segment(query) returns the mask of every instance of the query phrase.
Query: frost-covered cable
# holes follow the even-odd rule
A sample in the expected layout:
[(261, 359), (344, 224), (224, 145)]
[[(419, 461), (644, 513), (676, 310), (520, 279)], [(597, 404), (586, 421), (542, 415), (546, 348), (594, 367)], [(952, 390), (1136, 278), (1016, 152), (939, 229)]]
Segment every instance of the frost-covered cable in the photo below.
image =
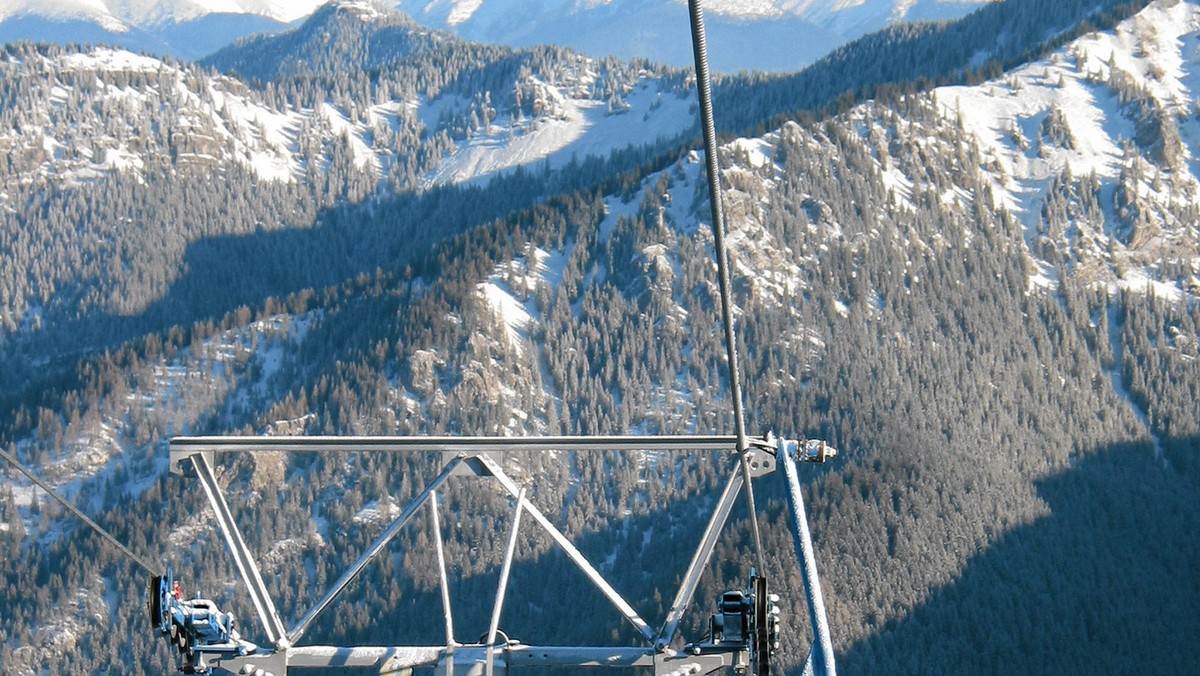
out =
[(717, 261), (719, 291), (721, 299), (721, 311), (727, 355), (731, 396), (735, 421), (735, 430), (743, 475), (745, 492), (759, 571), (766, 571), (760, 530), (757, 522), (748, 456), (749, 446), (746, 434), (733, 321), (732, 299), (728, 257), (725, 242), (724, 215), (717, 157), (717, 147), (711, 99), (711, 90), (702, 4), (700, 0), (688, 0), (699, 103), (706, 158), (715, 253)]
[(43, 482), (13, 456), (0, 448), (0, 456), (6, 460), (58, 502), (118, 549), (151, 576), (158, 576), (163, 574), (162, 569), (152, 566), (91, 519), (80, 510), (60, 496), (47, 484)]

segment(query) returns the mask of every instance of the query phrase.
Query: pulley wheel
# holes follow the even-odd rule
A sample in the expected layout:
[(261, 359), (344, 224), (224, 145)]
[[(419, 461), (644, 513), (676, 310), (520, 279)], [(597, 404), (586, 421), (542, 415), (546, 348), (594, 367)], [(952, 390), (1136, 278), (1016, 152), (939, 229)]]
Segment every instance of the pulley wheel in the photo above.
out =
[(170, 593), (168, 578), (164, 576), (152, 576), (149, 585), (148, 601), (151, 623), (161, 634), (168, 634), (171, 624), (169, 605)]

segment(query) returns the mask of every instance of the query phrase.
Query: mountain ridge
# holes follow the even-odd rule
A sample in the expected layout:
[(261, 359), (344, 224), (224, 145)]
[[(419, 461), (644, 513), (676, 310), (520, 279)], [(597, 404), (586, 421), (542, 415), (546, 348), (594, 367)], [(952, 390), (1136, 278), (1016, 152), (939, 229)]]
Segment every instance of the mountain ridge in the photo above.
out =
[[(5, 0), (0, 3), (0, 40), (44, 40), (58, 44), (99, 43), (176, 58), (199, 59), (252, 34), (278, 33), (305, 20), (325, 4), (317, 0), (289, 3), (261, 0), (177, 0), (170, 2), (84, 2), (80, 0), (57, 0), (51, 3)], [(556, 43), (598, 57), (614, 55), (625, 59), (640, 57), (684, 68), (692, 62), (686, 42), (672, 39), (678, 31), (662, 34), (664, 26), (686, 27), (686, 12), (679, 1), (666, 0), (635, 5), (623, 0), (584, 4), (560, 2), (542, 6), (543, 14), (531, 16), (526, 7), (507, 5), (502, 1), (435, 3), (405, 1), (383, 2), (355, 0), (364, 6), (399, 9), (432, 28), (451, 30), (471, 40), (524, 48)], [(803, 67), (839, 45), (899, 20), (952, 20), (983, 4), (984, 0), (875, 0), (857, 5), (822, 9), (814, 4), (775, 1), (718, 3), (707, 9), (716, 71), (768, 70), (785, 72)], [(777, 45), (777, 49), (744, 49), (746, 44)]]

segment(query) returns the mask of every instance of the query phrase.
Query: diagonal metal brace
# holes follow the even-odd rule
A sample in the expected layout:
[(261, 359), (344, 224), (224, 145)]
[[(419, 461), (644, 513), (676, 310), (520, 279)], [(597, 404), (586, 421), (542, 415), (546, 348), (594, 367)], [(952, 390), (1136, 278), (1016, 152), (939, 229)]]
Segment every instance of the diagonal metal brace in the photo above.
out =
[[(653, 642), (656, 637), (654, 630), (644, 621), (632, 607), (608, 582), (601, 574), (571, 542), (532, 502), (518, 498), (528, 512), (556, 542), (564, 552), (589, 579), (610, 601), (647, 641)], [(500, 466), (489, 456), (481, 455), (476, 458), (486, 469), (514, 497), (521, 496), (521, 491), (513, 480), (505, 474)]]
[(302, 637), (318, 614), (325, 610), (334, 599), (382, 550), (398, 533), (434, 493), (453, 473), (456, 468), (463, 460), (462, 456), (453, 458), (430, 484), (406, 506), (401, 515), (384, 530), (352, 566), (345, 571), (316, 605), (303, 616), (288, 634), (287, 639), (293, 645)]
[(692, 601), (701, 576), (713, 553), (718, 537), (726, 522), (744, 481), (744, 461), (739, 457), (738, 465), (734, 468), (709, 521), (679, 589), (664, 624), (657, 637), (656, 646), (659, 650), (665, 650), (674, 638), (679, 622)]
[(252, 555), (249, 551), (225, 500), (208, 457), (206, 453), (197, 453), (189, 456), (204, 490), (214, 510), (218, 524), (242, 578), (250, 593), (251, 600), (262, 622), (269, 641), (278, 647), (285, 636), (285, 630), (263, 581), (261, 575)]

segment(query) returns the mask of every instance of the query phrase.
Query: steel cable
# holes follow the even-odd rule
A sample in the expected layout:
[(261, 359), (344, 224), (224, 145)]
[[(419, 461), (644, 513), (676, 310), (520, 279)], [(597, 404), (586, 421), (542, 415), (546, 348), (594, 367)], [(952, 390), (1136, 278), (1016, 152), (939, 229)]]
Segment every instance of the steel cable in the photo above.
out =
[(749, 447), (746, 433), (735, 338), (728, 256), (726, 249), (724, 215), (717, 157), (717, 147), (711, 98), (711, 89), (702, 4), (700, 0), (688, 0), (699, 103), (706, 158), (715, 253), (717, 261), (719, 290), (727, 356), (731, 396), (735, 421), (735, 430), (757, 562), (759, 571), (765, 571), (765, 560), (752, 487), (748, 453)]
[(58, 502), (118, 549), (151, 576), (163, 575), (163, 571), (149, 564), (85, 514), (58, 494), (55, 490), (36, 476), (13, 456), (0, 448), (0, 456), (6, 460)]

